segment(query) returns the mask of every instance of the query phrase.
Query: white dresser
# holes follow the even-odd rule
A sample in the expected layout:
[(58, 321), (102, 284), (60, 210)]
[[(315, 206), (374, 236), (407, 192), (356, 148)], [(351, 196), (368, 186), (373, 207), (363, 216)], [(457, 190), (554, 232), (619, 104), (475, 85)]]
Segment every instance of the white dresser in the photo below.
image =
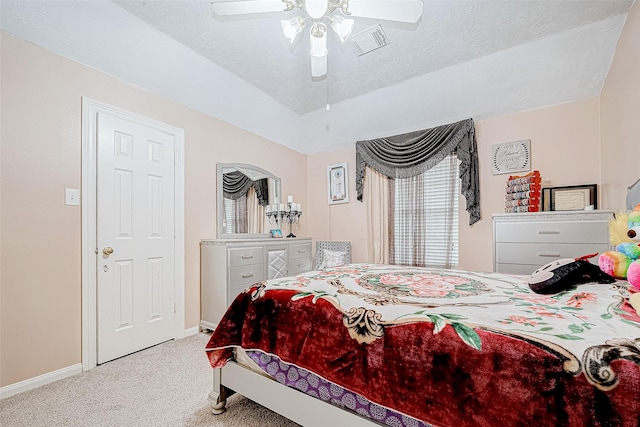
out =
[[(610, 249), (608, 227), (608, 222), (614, 215), (613, 211), (595, 210), (591, 211), (557, 211), (553, 212), (493, 214), (494, 250), (494, 272), (529, 275), (538, 268), (554, 260), (564, 258), (575, 258), (594, 253), (601, 253)], [(597, 256), (589, 260), (597, 265)]]
[(263, 238), (255, 239), (201, 240), (201, 317), (200, 326), (202, 330), (213, 330), (234, 298), (250, 285), (264, 280), (298, 274), (312, 269), (312, 256), (311, 238)]

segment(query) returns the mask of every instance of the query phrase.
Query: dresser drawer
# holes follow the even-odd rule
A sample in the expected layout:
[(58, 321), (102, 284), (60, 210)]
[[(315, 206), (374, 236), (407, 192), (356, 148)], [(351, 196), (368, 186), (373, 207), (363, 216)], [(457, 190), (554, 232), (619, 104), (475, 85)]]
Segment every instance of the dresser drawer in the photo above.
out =
[[(601, 253), (609, 250), (608, 244), (576, 244), (572, 243), (562, 244), (553, 244), (529, 243), (525, 245), (518, 243), (510, 243), (496, 242), (495, 249), (496, 263), (525, 264), (537, 266), (541, 266), (558, 259), (565, 258), (576, 258), (594, 253)], [(597, 265), (597, 257), (592, 257), (589, 261)]]
[(229, 266), (237, 266), (254, 264), (259, 263), (263, 263), (264, 253), (264, 247), (247, 247), (245, 248), (231, 248), (228, 250), (229, 262)]
[(289, 268), (288, 275), (296, 275), (301, 273), (306, 272), (311, 270), (311, 259), (309, 258), (304, 259), (302, 258), (297, 259), (289, 260)]
[(234, 266), (229, 268), (229, 286), (233, 286), (243, 284), (249, 285), (260, 281), (264, 280), (264, 264), (260, 263), (261, 264), (255, 264), (239, 266)]
[(310, 259), (311, 255), (311, 244), (299, 244), (295, 245), (291, 245), (289, 252), (289, 259), (308, 258)]
[(495, 267), (495, 271), (499, 273), (515, 275), (523, 275), (530, 276), (539, 266), (527, 264), (508, 264), (496, 263)]
[(530, 242), (553, 243), (600, 243), (608, 241), (608, 227), (606, 221), (589, 221), (555, 222), (548, 221), (544, 222), (531, 222), (501, 223), (496, 226), (495, 233), (496, 242)]

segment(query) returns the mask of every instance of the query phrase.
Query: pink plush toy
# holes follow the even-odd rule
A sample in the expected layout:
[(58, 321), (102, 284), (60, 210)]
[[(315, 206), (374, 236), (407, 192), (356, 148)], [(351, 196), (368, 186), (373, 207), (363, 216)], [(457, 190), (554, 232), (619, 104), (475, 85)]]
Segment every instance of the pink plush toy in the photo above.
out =
[(638, 204), (628, 216), (626, 227), (626, 239), (617, 238), (615, 235), (616, 219), (610, 225), (610, 231), (611, 243), (615, 245), (615, 251), (608, 251), (600, 255), (598, 262), (600, 269), (604, 272), (619, 279), (626, 279), (631, 285), (640, 290), (640, 204)]

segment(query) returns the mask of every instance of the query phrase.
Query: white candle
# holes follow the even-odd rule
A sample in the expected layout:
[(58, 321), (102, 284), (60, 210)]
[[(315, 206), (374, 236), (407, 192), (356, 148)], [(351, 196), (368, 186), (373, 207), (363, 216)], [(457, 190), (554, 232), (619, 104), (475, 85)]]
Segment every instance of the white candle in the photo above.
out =
[(288, 197), (288, 203), (293, 203), (293, 197), (294, 196), (290, 195)]
[(267, 205), (265, 210), (267, 215), (268, 214), (271, 212), (271, 206), (269, 205)]
[(279, 206), (279, 210), (281, 211), (285, 211), (285, 206), (284, 204), (280, 204)]
[(297, 205), (297, 211), (302, 212), (301, 204), (299, 202)]

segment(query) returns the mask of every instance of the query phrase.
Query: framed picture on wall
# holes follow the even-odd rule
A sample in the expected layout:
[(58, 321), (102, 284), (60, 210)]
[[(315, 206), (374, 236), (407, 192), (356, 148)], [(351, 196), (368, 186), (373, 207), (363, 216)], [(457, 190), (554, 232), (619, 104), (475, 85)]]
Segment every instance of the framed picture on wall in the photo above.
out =
[(347, 203), (349, 202), (348, 187), (348, 171), (347, 162), (338, 164), (327, 166), (328, 201), (329, 204)]

